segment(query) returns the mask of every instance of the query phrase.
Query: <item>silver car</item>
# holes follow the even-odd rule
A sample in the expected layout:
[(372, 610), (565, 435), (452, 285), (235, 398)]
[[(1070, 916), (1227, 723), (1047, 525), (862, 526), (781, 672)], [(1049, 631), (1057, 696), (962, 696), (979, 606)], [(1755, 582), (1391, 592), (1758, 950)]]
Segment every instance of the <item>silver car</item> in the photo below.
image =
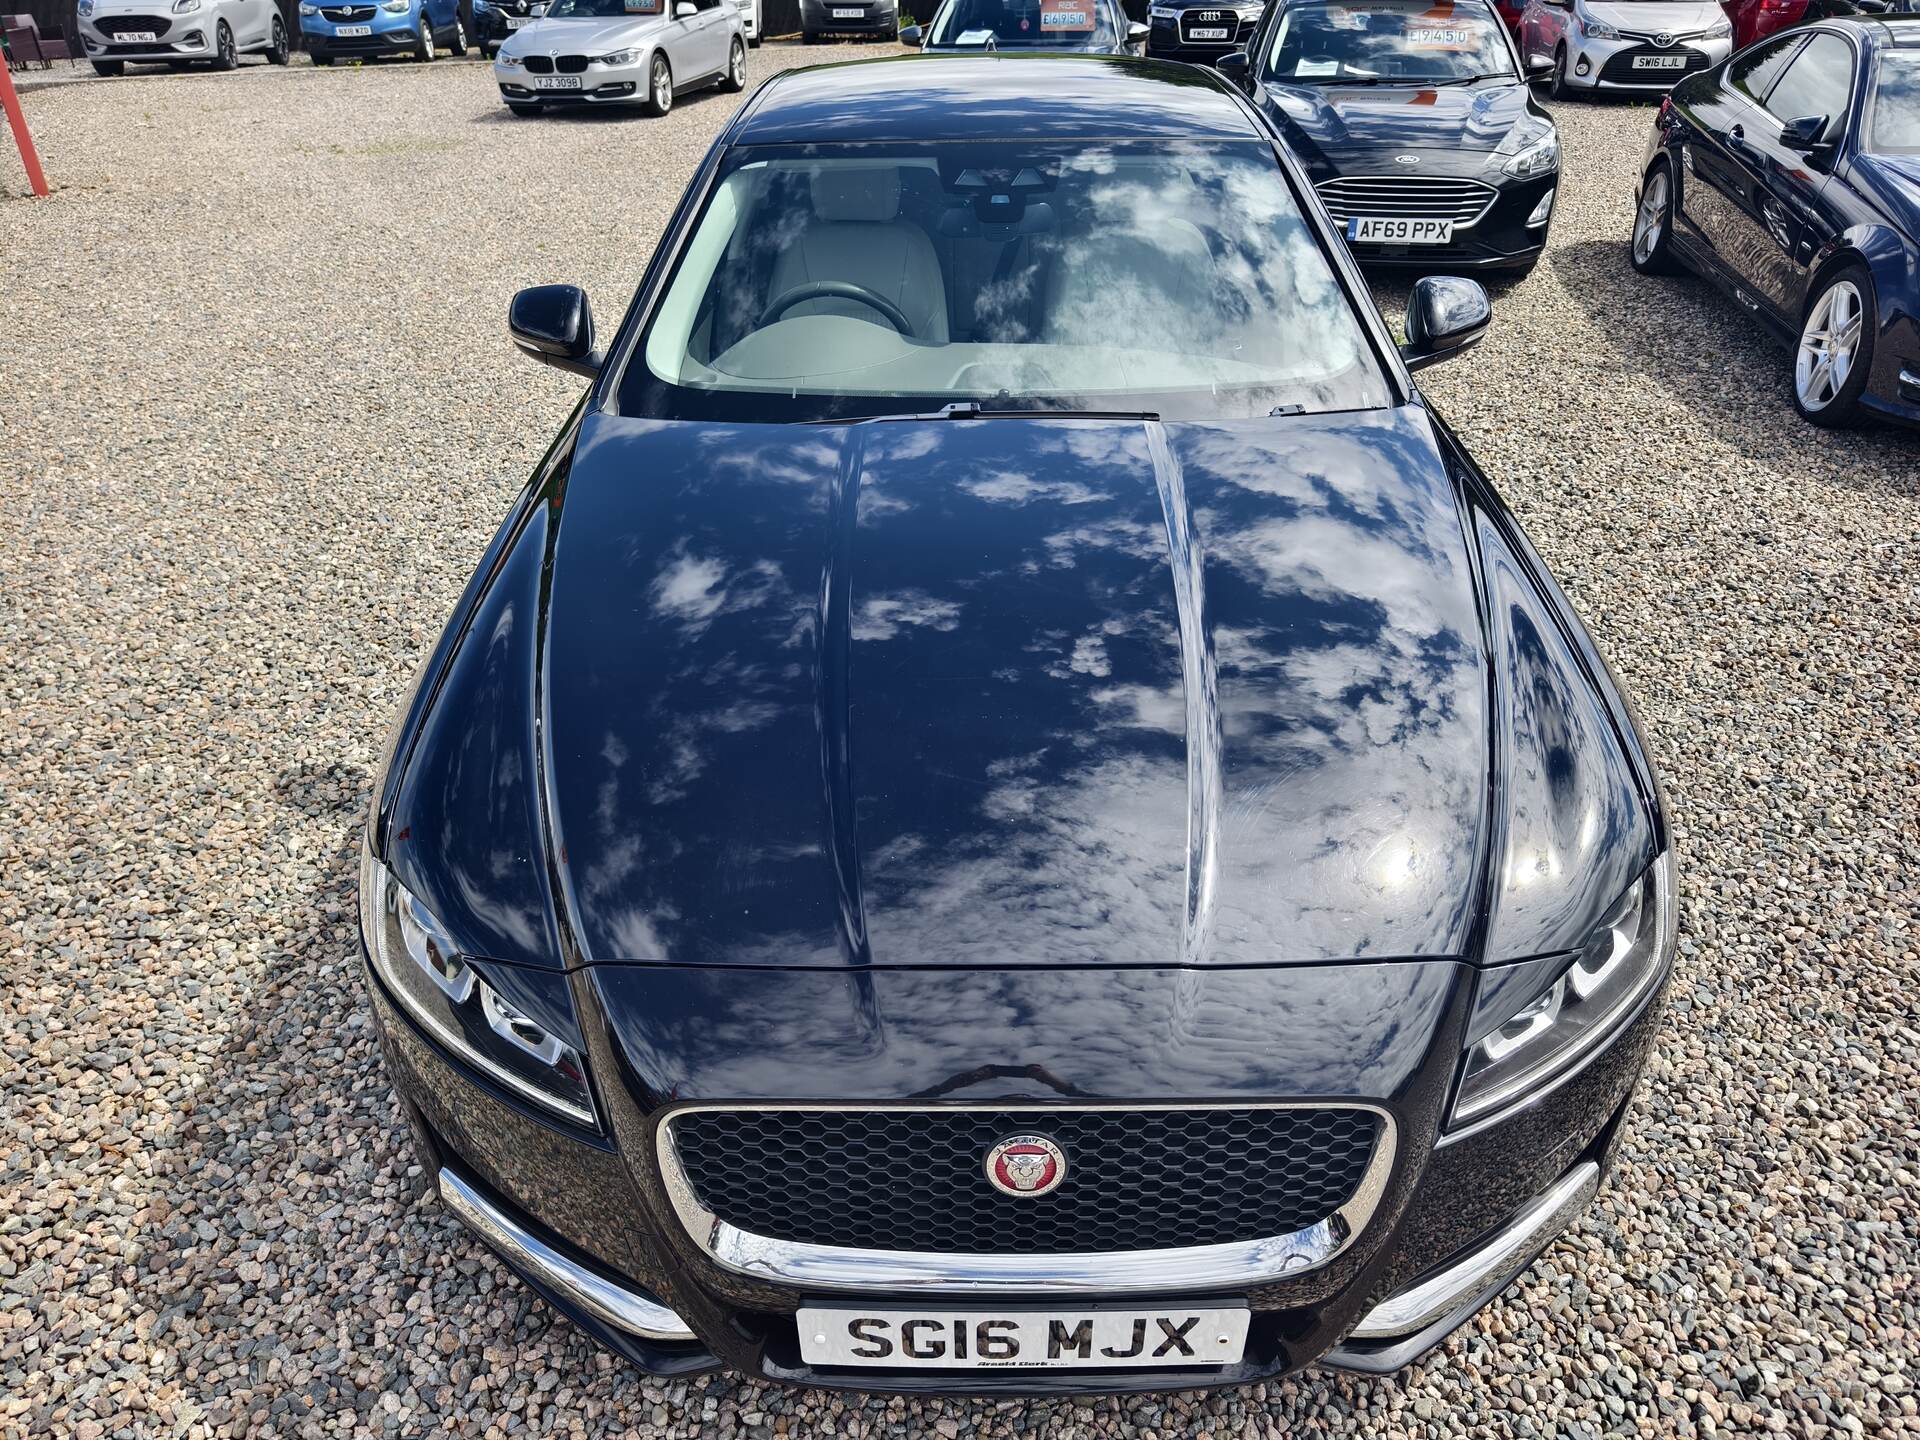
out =
[(1732, 27), (1718, 2), (1704, 0), (1527, 0), (1517, 27), (1520, 48), (1529, 65), (1552, 65), (1551, 92), (1557, 99), (1579, 92), (1644, 92), (1664, 90), (1683, 77), (1723, 61), (1732, 51)]
[(167, 63), (178, 67), (200, 61), (222, 71), (235, 68), (242, 53), (262, 53), (274, 64), (287, 65), (290, 56), (289, 31), (275, 0), (76, 0), (81, 40), (93, 68), (102, 75), (120, 75), (128, 63)]
[(635, 105), (654, 115), (666, 114), (678, 93), (710, 84), (735, 93), (746, 87), (746, 41), (736, 0), (554, 0), (543, 17), (512, 35), (501, 47), (492, 67), (503, 99), (513, 113), (532, 116), (551, 106)]

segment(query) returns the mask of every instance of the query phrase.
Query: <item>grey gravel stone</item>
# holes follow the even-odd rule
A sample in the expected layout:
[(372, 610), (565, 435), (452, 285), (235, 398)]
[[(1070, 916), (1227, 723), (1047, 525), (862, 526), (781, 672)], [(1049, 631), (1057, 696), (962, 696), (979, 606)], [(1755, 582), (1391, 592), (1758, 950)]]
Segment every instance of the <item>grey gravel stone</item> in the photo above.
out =
[[(1563, 107), (1566, 177), (1550, 253), (1532, 277), (1498, 291), (1490, 339), (1426, 386), (1526, 522), (1636, 698), (1662, 764), (1681, 839), (1685, 939), (1669, 1026), (1603, 1201), (1522, 1284), (1412, 1374), (1374, 1382), (1320, 1371), (1235, 1392), (1030, 1403), (906, 1401), (788, 1392), (730, 1375), (646, 1380), (552, 1317), (435, 1206), (411, 1203), (406, 1136), (360, 1010), (351, 875), (370, 774), (401, 691), (510, 498), (579, 388), (512, 355), (501, 332), (507, 295), (524, 282), (578, 280), (615, 319), (685, 182), (735, 101), (689, 96), (665, 122), (593, 115), (530, 123), (503, 115), (480, 64), (147, 77), (44, 90), (26, 100), (56, 195), (30, 203), (12, 159), (0, 153), (0, 745), (0, 948), (10, 985), (0, 1019), (0, 1436), (756, 1435), (1070, 1437), (1895, 1435), (1917, 1433), (1914, 1193), (1920, 1185), (1914, 913), (1920, 749), (1920, 469), (1912, 436), (1813, 431), (1788, 409), (1784, 358), (1703, 284), (1633, 277), (1623, 251), (1646, 108)], [(754, 70), (841, 54), (769, 45)]]

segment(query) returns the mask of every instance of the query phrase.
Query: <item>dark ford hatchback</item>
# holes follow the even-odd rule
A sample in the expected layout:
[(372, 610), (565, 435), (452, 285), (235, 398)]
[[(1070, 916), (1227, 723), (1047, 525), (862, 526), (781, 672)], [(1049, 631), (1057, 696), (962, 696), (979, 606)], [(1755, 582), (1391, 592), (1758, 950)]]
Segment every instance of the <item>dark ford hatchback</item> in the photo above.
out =
[(489, 549), (405, 709), (367, 833), (361, 914), (374, 1013), (432, 1185), (540, 1293), (608, 1345), (657, 1374), (724, 1365), (799, 1385), (1001, 1393), (1241, 1384), (1312, 1363), (1390, 1370), (1425, 1352), (1507, 1285), (1595, 1196), (1649, 1047), (1673, 950), (1673, 871), (1657, 788), (1625, 701), (1515, 521), (1409, 377), (1479, 338), (1490, 312), (1472, 281), (1418, 281), (1398, 349), (1276, 135), (1237, 92), (1192, 66), (1066, 56), (905, 59), (784, 74), (760, 89), (709, 154), (619, 330), (602, 350), (580, 291), (544, 286), (514, 300), (515, 342), (593, 384)]

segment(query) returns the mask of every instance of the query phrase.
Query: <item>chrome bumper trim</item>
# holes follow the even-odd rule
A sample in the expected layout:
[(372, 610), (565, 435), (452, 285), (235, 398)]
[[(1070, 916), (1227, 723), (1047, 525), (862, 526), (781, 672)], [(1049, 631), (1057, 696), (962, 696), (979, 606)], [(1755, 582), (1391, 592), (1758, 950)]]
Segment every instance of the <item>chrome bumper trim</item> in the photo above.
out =
[(662, 1341), (690, 1341), (697, 1337), (675, 1313), (652, 1299), (629, 1290), (571, 1260), (535, 1236), (450, 1169), (442, 1168), (436, 1178), (443, 1203), (463, 1222), (517, 1268), (533, 1276), (608, 1325), (644, 1338)]
[[(663, 1182), (674, 1209), (697, 1246), (723, 1268), (758, 1279), (817, 1292), (922, 1292), (1024, 1294), (1190, 1292), (1251, 1287), (1306, 1273), (1334, 1259), (1361, 1233), (1379, 1203), (1396, 1154), (1397, 1131), (1392, 1116), (1380, 1107), (1358, 1101), (1288, 1104), (1060, 1104), (969, 1106), (798, 1105), (784, 1108), (810, 1111), (975, 1109), (1044, 1112), (1048, 1110), (1353, 1109), (1375, 1113), (1381, 1121), (1373, 1155), (1354, 1195), (1336, 1213), (1303, 1230), (1271, 1238), (1151, 1250), (1062, 1254), (971, 1254), (863, 1249), (778, 1240), (742, 1230), (705, 1209), (682, 1166), (673, 1140), (671, 1115), (659, 1126), (657, 1148)], [(685, 1107), (675, 1112), (774, 1108), (714, 1105)]]
[(1490, 1287), (1514, 1275), (1575, 1220), (1597, 1193), (1600, 1177), (1599, 1166), (1589, 1160), (1577, 1166), (1524, 1209), (1481, 1248), (1436, 1275), (1384, 1301), (1367, 1314), (1349, 1335), (1349, 1341), (1384, 1340), (1416, 1334), (1470, 1303)]

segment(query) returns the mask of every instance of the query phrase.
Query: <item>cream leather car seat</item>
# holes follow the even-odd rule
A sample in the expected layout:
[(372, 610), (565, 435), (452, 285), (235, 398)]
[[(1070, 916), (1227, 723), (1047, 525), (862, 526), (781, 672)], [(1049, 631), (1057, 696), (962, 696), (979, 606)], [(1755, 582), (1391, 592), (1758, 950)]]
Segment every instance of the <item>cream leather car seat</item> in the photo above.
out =
[[(822, 169), (811, 178), (812, 219), (776, 259), (768, 301), (810, 281), (846, 281), (871, 289), (900, 307), (914, 327), (913, 339), (942, 345), (948, 341), (947, 306), (943, 272), (929, 237), (920, 226), (899, 216), (901, 187), (899, 169), (888, 167)], [(888, 324), (880, 312), (855, 300), (825, 296), (795, 305), (787, 315), (831, 314)]]

